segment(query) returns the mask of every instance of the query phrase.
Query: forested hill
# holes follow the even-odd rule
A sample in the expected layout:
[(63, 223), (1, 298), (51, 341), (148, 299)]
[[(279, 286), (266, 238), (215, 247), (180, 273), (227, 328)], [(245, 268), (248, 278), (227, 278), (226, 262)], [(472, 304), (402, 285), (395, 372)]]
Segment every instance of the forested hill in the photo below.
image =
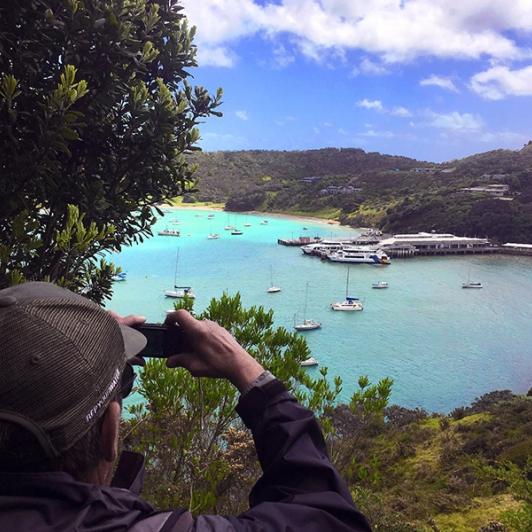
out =
[[(332, 148), (304, 151), (248, 151), (197, 153), (190, 156), (190, 161), (197, 165), (198, 192), (187, 197), (186, 201), (208, 201), (225, 202), (228, 210), (255, 210), (316, 215), (335, 218), (355, 226), (376, 226), (391, 232), (430, 230), (487, 236), (503, 241), (532, 242), (532, 143), (519, 150), (497, 150), (446, 163), (438, 164), (397, 156), (367, 153), (359, 149), (340, 149)], [(503, 199), (495, 198), (488, 192), (475, 192), (462, 190), (471, 187), (489, 188), (494, 185), (508, 185)]]

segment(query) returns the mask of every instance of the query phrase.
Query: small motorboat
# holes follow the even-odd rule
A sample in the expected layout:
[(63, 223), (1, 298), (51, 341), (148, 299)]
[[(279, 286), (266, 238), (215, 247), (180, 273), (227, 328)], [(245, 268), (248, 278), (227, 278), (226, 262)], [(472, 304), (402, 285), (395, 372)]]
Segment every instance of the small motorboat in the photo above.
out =
[(317, 366), (318, 365), (318, 361), (313, 357), (309, 357), (309, 358), (305, 360), (300, 363), (300, 366), (305, 367)]
[(382, 281), (378, 281), (380, 282), (374, 283), (372, 284), (372, 288), (375, 289), (385, 289), (389, 287), (389, 286), (388, 282)]
[(304, 319), (303, 322), (294, 325), (294, 329), (301, 332), (307, 331), (314, 330), (321, 328), (321, 323), (317, 321), (310, 319)]
[(483, 286), (481, 282), (477, 282), (469, 281), (468, 282), (462, 283), (462, 288), (465, 289), (479, 289), (483, 288)]
[(176, 229), (172, 229), (166, 228), (166, 229), (159, 231), (158, 230), (158, 235), (163, 236), (170, 236), (179, 237), (180, 235), (180, 231)]
[(243, 233), (242, 231), (236, 228), (231, 231), (231, 235), (235, 236), (238, 235), (242, 235)]

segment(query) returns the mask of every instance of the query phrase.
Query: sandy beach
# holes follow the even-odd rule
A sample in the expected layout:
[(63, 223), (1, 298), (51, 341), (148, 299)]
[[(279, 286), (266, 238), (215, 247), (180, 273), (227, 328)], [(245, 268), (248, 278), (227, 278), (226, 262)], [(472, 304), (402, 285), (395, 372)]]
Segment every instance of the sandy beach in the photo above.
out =
[[(287, 213), (252, 211), (238, 211), (238, 214), (274, 217), (297, 220), (303, 222), (316, 223), (339, 226), (351, 229), (353, 228), (349, 226), (342, 226), (339, 221), (332, 219), (326, 219), (317, 217), (297, 215)], [(214, 206), (193, 204), (187, 203), (189, 204), (172, 205), (166, 204), (160, 206), (161, 209), (175, 211), (183, 209), (208, 211), (233, 212), (231, 211), (224, 211), (224, 208), (218, 205), (212, 205)]]

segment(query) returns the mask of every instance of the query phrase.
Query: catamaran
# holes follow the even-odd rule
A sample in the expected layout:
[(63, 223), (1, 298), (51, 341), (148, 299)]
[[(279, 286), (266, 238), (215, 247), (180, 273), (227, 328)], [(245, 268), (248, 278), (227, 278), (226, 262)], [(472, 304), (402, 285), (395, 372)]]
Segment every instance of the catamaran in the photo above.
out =
[(314, 330), (321, 328), (321, 323), (315, 320), (307, 319), (308, 293), (309, 284), (307, 281), (306, 285), (305, 298), (304, 314), (304, 318), (302, 322), (297, 323), (294, 315), (294, 329), (301, 332), (307, 331)]
[(349, 291), (349, 276), (350, 270), (348, 266), (347, 270), (346, 289), (346, 293), (345, 300), (341, 302), (336, 302), (331, 304), (331, 309), (335, 311), (363, 311), (363, 306), (362, 302), (359, 298), (353, 297), (348, 295)]
[(179, 258), (179, 248), (176, 253), (176, 261), (174, 279), (174, 290), (166, 290), (164, 293), (165, 297), (172, 298), (182, 298), (186, 297), (194, 299), (196, 297), (195, 294), (190, 286), (178, 286), (177, 282), (178, 262)]

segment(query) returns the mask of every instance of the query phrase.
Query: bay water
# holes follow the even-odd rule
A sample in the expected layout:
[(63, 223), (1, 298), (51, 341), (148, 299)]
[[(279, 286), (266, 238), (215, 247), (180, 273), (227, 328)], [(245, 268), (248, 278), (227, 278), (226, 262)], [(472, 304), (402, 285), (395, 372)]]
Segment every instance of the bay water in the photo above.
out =
[[(344, 380), (340, 400), (347, 401), (355, 389), (359, 375), (368, 375), (373, 382), (386, 376), (394, 380), (392, 402), (408, 407), (422, 407), (430, 411), (447, 412), (458, 406), (466, 405), (482, 394), (494, 390), (509, 389), (517, 393), (526, 392), (532, 385), (532, 257), (488, 255), (396, 259), (388, 266), (351, 265), (349, 294), (364, 301), (363, 312), (333, 312), (328, 305), (345, 297), (347, 265), (322, 261), (317, 258), (304, 256), (299, 248), (277, 245), (277, 239), (301, 236), (344, 237), (357, 235), (360, 231), (316, 221), (266, 215), (230, 214), (219, 211), (177, 209), (166, 214), (154, 227), (155, 236), (141, 244), (127, 248), (112, 258), (127, 274), (127, 281), (115, 284), (114, 296), (106, 306), (123, 314), (142, 313), (150, 322), (162, 322), (173, 301), (164, 297), (164, 291), (173, 288), (177, 250), (177, 285), (191, 285), (196, 293), (195, 310), (200, 313), (213, 297), (240, 292), (245, 306), (260, 305), (275, 310), (275, 324), (292, 329), (295, 315), (302, 320), (308, 281), (308, 301), (306, 317), (320, 321), (322, 329), (304, 333), (314, 356), (321, 366), (328, 366), (331, 378), (337, 374)], [(485, 285), (481, 290), (465, 290), (460, 286), (469, 278)], [(181, 237), (157, 236), (156, 232), (165, 228), (181, 230)], [(241, 236), (233, 236), (223, 228), (232, 224), (244, 232)], [(372, 282), (388, 281), (389, 289), (372, 290)], [(283, 290), (277, 294), (267, 294), (271, 280)], [(207, 235), (214, 232), (221, 234), (219, 240), (208, 240)], [(312, 374), (319, 368), (307, 368)]]

